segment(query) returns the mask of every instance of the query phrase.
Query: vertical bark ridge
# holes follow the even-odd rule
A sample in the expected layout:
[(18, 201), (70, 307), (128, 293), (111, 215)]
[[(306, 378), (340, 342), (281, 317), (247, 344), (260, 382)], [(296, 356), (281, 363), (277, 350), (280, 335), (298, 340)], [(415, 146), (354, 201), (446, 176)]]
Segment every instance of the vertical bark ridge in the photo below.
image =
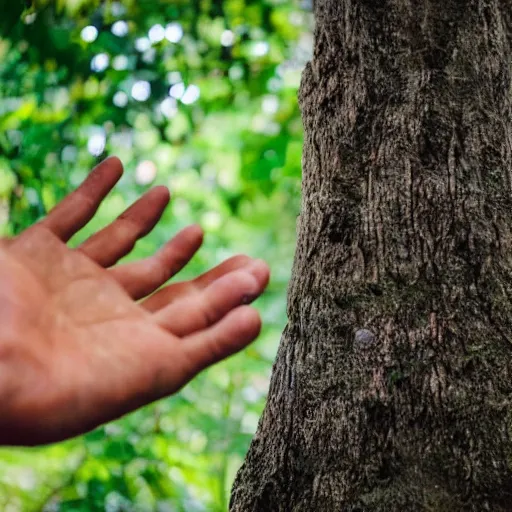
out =
[(234, 483), (231, 511), (301, 511), (512, 511), (512, 78), (512, 0), (316, 0), (317, 25), (314, 58), (304, 71), (300, 99), (306, 133), (303, 158), (303, 202), (298, 227), (298, 243), (288, 298), (288, 319), (274, 367), (268, 402), (246, 460)]

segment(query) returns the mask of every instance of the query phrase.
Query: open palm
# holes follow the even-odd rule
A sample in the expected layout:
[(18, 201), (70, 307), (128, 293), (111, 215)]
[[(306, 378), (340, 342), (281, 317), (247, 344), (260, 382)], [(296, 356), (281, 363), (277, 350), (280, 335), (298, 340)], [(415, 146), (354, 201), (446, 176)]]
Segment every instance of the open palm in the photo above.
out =
[(243, 348), (259, 334), (260, 322), (257, 312), (245, 304), (262, 293), (268, 281), (268, 268), (264, 262), (244, 256), (234, 257), (192, 281), (171, 284), (150, 295), (186, 264), (201, 245), (202, 233), (199, 227), (191, 226), (181, 232), (152, 257), (135, 263), (112, 266), (132, 249), (137, 239), (149, 232), (159, 219), (169, 199), (167, 188), (158, 187), (149, 192), (110, 225), (75, 249), (67, 248), (66, 241), (90, 220), (102, 200), (123, 173), (119, 159), (110, 158), (95, 169), (81, 187), (63, 201), (42, 221), (15, 238), (1, 241), (0, 250), (0, 398), (2, 405), (0, 420), (0, 444), (36, 444), (61, 440), (84, 432), (150, 402), (175, 392), (204, 368)]

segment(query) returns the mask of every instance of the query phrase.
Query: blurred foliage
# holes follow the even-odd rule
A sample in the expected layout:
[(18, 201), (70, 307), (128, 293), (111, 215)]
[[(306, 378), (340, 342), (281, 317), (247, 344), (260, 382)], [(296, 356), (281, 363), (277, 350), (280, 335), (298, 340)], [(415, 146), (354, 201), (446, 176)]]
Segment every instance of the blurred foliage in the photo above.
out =
[(198, 221), (206, 231), (205, 246), (179, 278), (191, 277), (239, 251), (267, 259), (272, 267), (272, 279), (267, 293), (256, 302), (265, 323), (259, 340), (245, 352), (205, 372), (176, 396), (159, 402), (73, 441), (34, 450), (0, 449), (0, 510), (7, 512), (30, 511), (226, 511), (231, 483), (248, 447), (264, 404), (271, 364), (286, 320), (285, 295), (295, 243), (295, 221), (299, 209), (302, 130), (296, 99), (301, 70), (311, 46), (309, 1), (305, 0), (127, 0), (123, 2), (91, 0), (41, 0), (34, 3), (0, 1), (0, 235), (14, 235), (34, 222), (84, 179), (91, 167), (108, 154), (116, 154), (125, 162), (125, 175), (88, 227), (71, 241), (73, 245), (106, 224), (153, 184), (167, 184), (174, 198), (158, 227), (138, 245), (130, 258), (146, 257), (183, 226)]

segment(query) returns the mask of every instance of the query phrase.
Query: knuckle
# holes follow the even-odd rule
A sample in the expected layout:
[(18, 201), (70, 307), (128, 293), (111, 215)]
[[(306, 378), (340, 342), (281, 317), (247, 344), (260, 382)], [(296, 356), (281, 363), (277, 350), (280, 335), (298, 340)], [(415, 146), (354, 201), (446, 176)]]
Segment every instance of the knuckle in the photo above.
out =
[(201, 302), (200, 310), (204, 325), (209, 326), (213, 325), (218, 319), (220, 315), (218, 308), (216, 308), (214, 304), (210, 303), (209, 304), (204, 298)]

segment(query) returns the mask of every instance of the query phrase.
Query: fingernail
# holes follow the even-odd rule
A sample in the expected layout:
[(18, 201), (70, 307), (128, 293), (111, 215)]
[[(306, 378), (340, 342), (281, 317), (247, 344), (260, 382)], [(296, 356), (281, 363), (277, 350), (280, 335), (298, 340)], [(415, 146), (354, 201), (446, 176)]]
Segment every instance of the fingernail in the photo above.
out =
[(248, 270), (267, 271), (268, 267), (268, 266), (264, 260), (260, 259), (256, 259), (249, 264), (247, 268)]
[(258, 295), (251, 295), (247, 294), (243, 296), (241, 303), (243, 305), (249, 304), (251, 303), (256, 299)]

